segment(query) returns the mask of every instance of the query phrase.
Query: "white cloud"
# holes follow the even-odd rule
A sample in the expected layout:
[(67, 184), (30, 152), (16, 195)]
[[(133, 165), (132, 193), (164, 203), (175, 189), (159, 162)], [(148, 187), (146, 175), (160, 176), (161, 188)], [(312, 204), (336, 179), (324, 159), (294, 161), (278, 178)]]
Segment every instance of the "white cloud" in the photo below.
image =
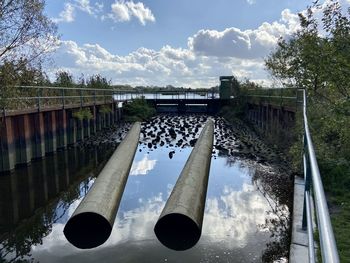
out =
[(115, 2), (115, 3), (111, 5), (112, 11), (112, 13), (110, 17), (116, 21), (121, 22), (130, 21), (131, 19), (131, 15), (130, 15), (128, 7), (124, 4), (126, 3), (119, 2)]
[(96, 2), (92, 5), (89, 0), (76, 0), (65, 3), (63, 11), (61, 12), (60, 13), (58, 18), (53, 18), (54, 23), (63, 23), (61, 22), (69, 23), (74, 21), (75, 19), (75, 14), (76, 10), (78, 10), (96, 18), (98, 14), (102, 12), (104, 6), (103, 3)]
[(140, 48), (124, 56), (119, 56), (111, 53), (97, 44), (85, 44), (81, 46), (73, 41), (62, 41), (54, 57), (57, 67), (52, 69), (52, 74), (59, 69), (68, 70), (77, 77), (82, 73), (87, 76), (99, 73), (112, 80), (112, 83), (121, 83), (133, 85), (171, 85), (196, 88), (203, 87), (210, 87), (218, 84), (218, 76), (225, 74), (233, 74), (240, 78), (261, 79), (265, 79), (265, 74), (262, 60), (245, 59), (230, 57), (211, 57), (201, 56), (188, 49), (174, 48), (169, 46), (165, 46), (158, 51), (145, 48)]
[[(120, 83), (134, 85), (164, 86), (170, 84), (178, 86), (197, 88), (214, 86), (219, 83), (218, 76), (223, 75), (234, 75), (240, 79), (248, 78), (253, 81), (262, 82), (269, 84), (270, 82), (265, 71), (263, 58), (274, 48), (280, 36), (287, 37), (298, 29), (298, 16), (286, 8), (282, 11), (280, 20), (270, 23), (265, 22), (255, 29), (243, 30), (233, 27), (221, 31), (213, 30), (200, 30), (188, 39), (188, 48), (176, 48), (166, 45), (158, 50), (149, 49), (142, 47), (124, 56), (114, 54), (97, 44), (89, 44), (79, 45), (73, 41), (61, 41), (61, 46), (57, 51), (56, 58), (57, 68), (52, 69), (52, 72), (61, 69), (68, 70), (77, 77), (82, 73), (86, 76), (99, 73), (112, 80), (112, 83)], [(117, 10), (120, 6), (120, 18), (125, 20), (132, 19), (132, 15), (126, 2), (116, 2)], [(123, 7), (127, 8), (124, 15), (121, 15)]]
[(299, 26), (298, 16), (292, 13), (289, 9), (282, 10), (280, 21), (276, 21), (272, 23), (265, 22), (256, 29), (242, 30), (234, 27), (228, 28), (222, 31), (212, 30), (199, 30), (194, 36), (189, 38), (188, 45), (193, 52), (206, 56), (227, 57), (233, 57), (245, 59), (253, 59), (262, 58), (267, 55), (276, 44), (279, 38), (288, 36), (295, 32)]
[(142, 25), (146, 25), (147, 22), (155, 22), (155, 18), (151, 10), (147, 7), (141, 2), (134, 3), (133, 1), (129, 1), (117, 0), (116, 2), (111, 5), (112, 13), (111, 13), (107, 16), (113, 20), (113, 21), (118, 22), (125, 22), (130, 21), (133, 17), (137, 18)]
[(90, 1), (88, 0), (75, 0), (76, 6), (82, 11), (87, 13), (91, 15), (94, 14), (94, 10), (92, 6), (90, 5)]
[(256, 1), (254, 0), (247, 0), (247, 3), (251, 5), (256, 3)]
[(74, 21), (75, 17), (75, 10), (74, 6), (70, 3), (65, 3), (64, 8), (65, 9), (61, 12), (60, 13), (58, 18), (53, 18), (53, 21), (56, 23), (64, 22), (69, 23)]
[(103, 11), (104, 4), (99, 2), (96, 2), (93, 4), (90, 3), (90, 0), (74, 0), (74, 6), (81, 11), (90, 15), (96, 18), (97, 18), (97, 15)]

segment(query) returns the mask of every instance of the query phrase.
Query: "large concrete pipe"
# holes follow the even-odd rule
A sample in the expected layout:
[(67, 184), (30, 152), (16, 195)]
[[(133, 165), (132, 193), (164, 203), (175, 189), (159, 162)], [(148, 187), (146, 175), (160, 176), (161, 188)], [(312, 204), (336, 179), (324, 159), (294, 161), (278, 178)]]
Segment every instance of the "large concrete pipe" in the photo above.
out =
[(112, 228), (120, 202), (123, 193), (138, 144), (140, 131), (140, 123), (135, 123), (124, 139), (120, 144), (98, 176), (90, 190), (80, 204), (66, 224), (64, 230), (64, 234), (69, 242), (75, 246), (84, 249), (97, 247), (105, 242), (110, 235)]
[(209, 174), (213, 142), (214, 125), (212, 120), (208, 120), (180, 175), (172, 192), (154, 228), (155, 233), (159, 241), (165, 246), (174, 250), (185, 250), (194, 246), (198, 241), (201, 235), (203, 217), (204, 213), (205, 203)]

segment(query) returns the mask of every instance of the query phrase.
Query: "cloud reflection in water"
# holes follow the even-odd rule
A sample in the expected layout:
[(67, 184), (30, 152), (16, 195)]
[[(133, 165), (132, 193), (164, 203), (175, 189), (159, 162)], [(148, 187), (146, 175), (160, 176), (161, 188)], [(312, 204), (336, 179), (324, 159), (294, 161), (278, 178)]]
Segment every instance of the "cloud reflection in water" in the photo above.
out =
[[(232, 188), (225, 186), (219, 196), (207, 198), (206, 209), (204, 219), (202, 236), (197, 248), (204, 246), (209, 243), (214, 246), (219, 245), (224, 249), (233, 249), (245, 246), (250, 238), (256, 238), (256, 232), (260, 231), (257, 226), (265, 222), (266, 210), (268, 210), (268, 205), (266, 200), (260, 193), (255, 190), (254, 186), (247, 184), (243, 184), (241, 191), (234, 191)], [(148, 243), (150, 247), (157, 243), (153, 230), (154, 225), (160, 214), (165, 204), (166, 198), (162, 193), (160, 193), (146, 200), (142, 199), (139, 200), (139, 207), (131, 210), (119, 211), (110, 237), (104, 245), (92, 250), (95, 259), (99, 258), (99, 254), (109, 247), (115, 247), (124, 243), (135, 244), (141, 241), (153, 241)], [(54, 224), (52, 230), (51, 234), (47, 236), (41, 246), (33, 247), (32, 252), (38, 258), (45, 258), (44, 254), (51, 257), (68, 257), (73, 255), (77, 256), (84, 253), (84, 250), (78, 250), (68, 243), (62, 233), (64, 224)], [(68, 213), (71, 215), (81, 200), (78, 200), (71, 205)], [(132, 251), (125, 251), (125, 253), (132, 253)]]
[(221, 244), (229, 249), (236, 247), (243, 247), (247, 244), (247, 240), (254, 234), (259, 231), (258, 226), (264, 223), (266, 214), (265, 211), (269, 208), (265, 198), (260, 193), (255, 190), (254, 186), (244, 183), (240, 191), (235, 191), (231, 188), (225, 185), (221, 195), (217, 197), (208, 198), (206, 205), (206, 211), (203, 224), (203, 238), (207, 239), (211, 242), (226, 241)]
[(143, 159), (139, 161), (134, 161), (133, 166), (132, 164), (130, 175), (145, 175), (150, 171), (153, 169), (156, 164), (157, 160), (150, 160), (148, 159), (148, 155), (144, 155)]

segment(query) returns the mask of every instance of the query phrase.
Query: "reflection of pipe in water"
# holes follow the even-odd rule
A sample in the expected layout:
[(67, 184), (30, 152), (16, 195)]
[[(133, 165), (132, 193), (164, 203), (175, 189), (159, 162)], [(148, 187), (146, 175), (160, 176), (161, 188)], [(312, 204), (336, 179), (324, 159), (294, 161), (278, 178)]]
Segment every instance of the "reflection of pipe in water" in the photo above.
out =
[(124, 139), (120, 144), (98, 176), (90, 190), (73, 214), (65, 226), (64, 233), (68, 241), (78, 248), (86, 249), (96, 247), (104, 243), (110, 235), (119, 205), (125, 186), (133, 160), (138, 143), (140, 131), (140, 123), (135, 123)]
[(201, 235), (202, 225), (209, 174), (213, 141), (214, 125), (210, 118), (207, 122), (179, 177), (173, 190), (154, 228), (155, 233), (160, 242), (167, 247), (176, 250), (185, 250), (194, 246), (198, 241)]

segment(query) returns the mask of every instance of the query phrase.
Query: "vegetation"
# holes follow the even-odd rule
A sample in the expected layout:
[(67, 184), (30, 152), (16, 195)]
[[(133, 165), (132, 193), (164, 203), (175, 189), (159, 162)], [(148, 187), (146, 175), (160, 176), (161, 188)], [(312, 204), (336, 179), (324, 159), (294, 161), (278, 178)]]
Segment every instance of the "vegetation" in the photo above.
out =
[(83, 108), (79, 110), (74, 112), (73, 115), (73, 117), (81, 121), (85, 119), (88, 120), (92, 119), (93, 117), (93, 116), (89, 108)]
[(44, 13), (45, 0), (1, 0), (0, 5), (0, 64), (10, 61), (18, 66), (22, 66), (24, 62), (32, 65), (36, 64), (39, 65), (50, 51), (52, 51), (57, 44), (57, 30), (56, 26)]
[(144, 121), (153, 116), (156, 112), (156, 110), (148, 104), (147, 104), (146, 100), (142, 99), (136, 99), (124, 105), (124, 116), (125, 120), (131, 122), (140, 121)]
[[(308, 95), (308, 115), (319, 164), (325, 189), (329, 194), (329, 199), (332, 221), (341, 258), (341, 262), (350, 262), (350, 243), (348, 238), (350, 234), (350, 196), (348, 192), (350, 185), (350, 48), (350, 9), (344, 12), (338, 1), (332, 0), (324, 6), (319, 5), (317, 1), (307, 9), (307, 14), (299, 14), (301, 28), (292, 38), (280, 40), (277, 48), (266, 60), (266, 65), (272, 75), (286, 87), (305, 88)], [(300, 144), (293, 146), (291, 152), (295, 160), (300, 160)], [(322, 21), (317, 20), (315, 12), (323, 11)]]
[(108, 113), (112, 112), (112, 111), (111, 107), (104, 105), (102, 105), (100, 109), (100, 112), (103, 113)]

